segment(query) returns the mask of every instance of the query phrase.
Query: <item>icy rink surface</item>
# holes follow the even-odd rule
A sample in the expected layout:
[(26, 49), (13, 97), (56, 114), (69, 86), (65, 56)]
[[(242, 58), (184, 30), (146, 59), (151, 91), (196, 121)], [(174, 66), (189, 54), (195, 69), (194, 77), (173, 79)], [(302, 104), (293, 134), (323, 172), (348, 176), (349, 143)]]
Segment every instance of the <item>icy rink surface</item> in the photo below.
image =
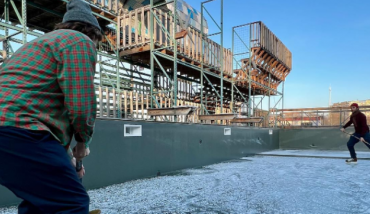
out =
[[(361, 159), (357, 165), (346, 165), (342, 159), (254, 156), (195, 169), (183, 170), (173, 174), (153, 178), (137, 180), (96, 190), (89, 191), (91, 202), (90, 209), (101, 209), (103, 214), (166, 213), (219, 213), (252, 214), (256, 213), (277, 214), (283, 213), (290, 214), (294, 213), (321, 214), (349, 214), (370, 213), (370, 161)], [(16, 214), (16, 208), (0, 209), (0, 214)]]

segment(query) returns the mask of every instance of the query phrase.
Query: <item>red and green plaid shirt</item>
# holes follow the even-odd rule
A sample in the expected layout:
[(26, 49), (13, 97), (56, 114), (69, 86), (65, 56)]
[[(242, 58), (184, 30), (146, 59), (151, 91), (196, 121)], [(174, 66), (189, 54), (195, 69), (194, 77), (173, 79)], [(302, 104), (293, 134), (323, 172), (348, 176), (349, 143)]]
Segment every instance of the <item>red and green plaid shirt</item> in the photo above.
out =
[(33, 130), (44, 130), (48, 131), (61, 142), (63, 146), (68, 146), (74, 133), (77, 142), (83, 142), (88, 146), (92, 137), (96, 115), (96, 97), (94, 87), (94, 78), (97, 53), (94, 42), (82, 33), (71, 30), (56, 30), (40, 37), (24, 45), (2, 64), (0, 71), (0, 126), (10, 126)]

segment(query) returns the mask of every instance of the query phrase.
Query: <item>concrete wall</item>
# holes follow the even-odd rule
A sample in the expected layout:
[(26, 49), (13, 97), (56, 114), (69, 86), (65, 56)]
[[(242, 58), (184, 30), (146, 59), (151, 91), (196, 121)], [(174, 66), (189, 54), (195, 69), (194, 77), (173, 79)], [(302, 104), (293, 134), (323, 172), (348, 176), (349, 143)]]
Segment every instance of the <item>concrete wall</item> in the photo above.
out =
[[(283, 129), (279, 130), (279, 135), (280, 149), (307, 149), (330, 150), (336, 150), (347, 151), (347, 142), (350, 136), (346, 134), (341, 132), (339, 127), (337, 128), (314, 128), (292, 129)], [(355, 148), (356, 150), (363, 151), (370, 151), (363, 143), (358, 143)], [(354, 129), (350, 127), (346, 129), (346, 132), (354, 133)]]
[[(234, 159), (264, 151), (278, 149), (279, 145), (279, 130), (274, 130), (270, 136), (269, 129), (259, 129), (243, 127), (231, 127), (231, 136), (224, 135), (225, 126), (147, 122), (139, 122), (119, 120), (108, 120), (98, 119), (96, 125), (96, 129), (91, 147), (91, 155), (84, 160), (86, 172), (83, 182), (87, 189), (98, 188), (113, 184), (121, 183), (130, 180), (153, 176), (159, 171), (163, 174), (164, 173), (186, 168), (202, 166), (228, 160)], [(11, 192), (0, 186), (0, 207), (20, 202)], [(142, 125), (142, 137), (124, 137), (124, 124), (138, 125)]]

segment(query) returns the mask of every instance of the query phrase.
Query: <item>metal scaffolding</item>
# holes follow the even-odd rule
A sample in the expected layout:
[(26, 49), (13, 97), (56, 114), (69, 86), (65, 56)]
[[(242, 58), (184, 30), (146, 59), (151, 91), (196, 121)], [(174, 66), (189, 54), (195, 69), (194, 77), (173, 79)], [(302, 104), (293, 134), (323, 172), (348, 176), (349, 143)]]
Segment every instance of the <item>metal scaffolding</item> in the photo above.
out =
[[(186, 101), (192, 105), (200, 107), (199, 115), (205, 115), (229, 113), (229, 108), (235, 116), (242, 109), (243, 103), (247, 104), (247, 117), (257, 116), (255, 111), (265, 98), (268, 97), (268, 112), (276, 107), (279, 102), (283, 103), (284, 81), (282, 81), (282, 92), (278, 91), (272, 80), (280, 78), (285, 80), (287, 74), (282, 69), (280, 75), (273, 70), (268, 75), (269, 83), (267, 85), (252, 79), (253, 70), (256, 66), (252, 60), (254, 56), (252, 33), (248, 31), (249, 35), (241, 33), (237, 30), (247, 27), (252, 28), (250, 24), (233, 27), (233, 45), (232, 50), (224, 48), (223, 0), (218, 0), (220, 4), (220, 10), (217, 16), (220, 20), (216, 21), (212, 12), (207, 9), (207, 5), (217, 0), (208, 0), (201, 3), (200, 28), (189, 25), (189, 21), (183, 20), (177, 9), (180, 0), (166, 1), (160, 1), (150, 0), (150, 5), (128, 11), (121, 6), (118, 0), (87, 1), (92, 8), (94, 14), (104, 27), (104, 37), (98, 48), (98, 61), (95, 82), (99, 96), (99, 116), (126, 118), (129, 113), (139, 115), (143, 118), (144, 105), (148, 108), (162, 108), (162, 95), (166, 96), (163, 100), (172, 102), (170, 107), (177, 107)], [(34, 38), (38, 37), (53, 30), (53, 26), (62, 20), (67, 0), (52, 1), (48, 0), (29, 1), (23, 0), (4, 0), (4, 4), (0, 6), (4, 8), (0, 23), (0, 28), (4, 33), (0, 39), (3, 43), (2, 58), (0, 62), (11, 56), (16, 48), (14, 44), (22, 45)], [(205, 16), (216, 26), (216, 32), (209, 33), (206, 29)], [(248, 76), (247, 88), (245, 76), (241, 80), (235, 70), (240, 70)], [(282, 96), (276, 104), (271, 106), (270, 96)], [(219, 43), (211, 40), (211, 38), (218, 35)], [(248, 57), (248, 63), (243, 62), (243, 53)], [(158, 81), (162, 77), (163, 85), (159, 86)], [(171, 4), (173, 9), (162, 9)], [(262, 96), (260, 101), (256, 104), (257, 96)], [(178, 121), (178, 117), (174, 116), (174, 122)], [(146, 38), (146, 30), (150, 38)], [(129, 58), (136, 54), (135, 58)]]
[[(284, 107), (284, 88), (285, 78), (290, 71), (291, 66), (284, 63), (282, 59), (287, 61), (287, 63), (291, 62), (291, 54), (280, 41), (275, 39), (274, 35), (266, 28), (264, 26), (262, 22), (256, 22), (232, 27), (232, 41), (233, 63), (233, 70), (237, 72), (233, 82), (233, 90), (236, 84), (237, 85), (248, 88), (248, 98), (243, 98), (247, 106), (247, 116), (252, 117), (257, 116), (256, 113), (258, 113), (257, 109), (262, 110), (262, 103), (267, 96), (267, 112), (265, 120), (269, 122), (269, 126), (277, 127), (276, 118), (270, 118), (271, 114), (271, 111), (276, 111), (277, 106), (281, 103), (283, 109)], [(268, 39), (267, 43), (271, 43), (277, 40), (276, 44), (272, 45), (273, 49), (269, 50), (270, 46), (264, 44), (266, 38)], [(278, 101), (274, 103), (271, 103), (271, 96), (278, 96)], [(286, 56), (279, 53), (284, 51), (288, 54)], [(281, 91), (278, 90), (278, 87), (281, 82)], [(281, 46), (280, 50), (276, 48), (277, 46)], [(260, 98), (259, 102), (256, 104), (258, 97)], [(272, 52), (276, 50), (276, 54)]]

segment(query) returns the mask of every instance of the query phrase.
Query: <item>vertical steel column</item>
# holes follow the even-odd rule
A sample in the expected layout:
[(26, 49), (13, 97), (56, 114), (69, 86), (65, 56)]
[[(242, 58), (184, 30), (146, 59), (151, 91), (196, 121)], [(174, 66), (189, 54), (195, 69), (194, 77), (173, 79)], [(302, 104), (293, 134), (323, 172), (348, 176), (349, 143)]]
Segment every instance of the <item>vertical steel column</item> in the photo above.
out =
[(253, 90), (253, 103), (252, 107), (253, 115), (251, 116), (255, 116), (255, 106), (256, 108), (255, 103), (255, 90)]
[(119, 106), (118, 105), (117, 112), (118, 118), (122, 118), (122, 110), (121, 95), (121, 91), (120, 74), (120, 70), (119, 66), (120, 58), (119, 52), (120, 40), (120, 31), (121, 25), (120, 27), (121, 22), (120, 15), (121, 15), (121, 11), (117, 9), (117, 15), (116, 34), (116, 55), (117, 59), (116, 63), (117, 81), (116, 88), (117, 86), (117, 93), (119, 96), (117, 101)]
[[(5, 23), (8, 24), (9, 24), (9, 0), (4, 0), (4, 7)], [(9, 44), (8, 40), (4, 40), (3, 43), (3, 49), (5, 54), (3, 54), (3, 59), (5, 60), (8, 56), (9, 58), (9, 48), (10, 42)], [(5, 37), (8, 37), (9, 35), (9, 29), (6, 27), (4, 27), (5, 35)]]
[[(176, 34), (177, 24), (177, 0), (174, 0), (174, 25), (173, 38), (175, 38), (174, 41), (174, 60), (173, 79), (173, 106), (176, 107), (177, 105), (177, 95), (178, 91), (177, 68), (177, 57), (178, 53), (177, 46)], [(174, 122), (177, 122), (177, 117), (175, 114), (174, 118)], [(179, 21), (181, 21), (180, 19)]]
[(221, 83), (220, 104), (220, 108), (221, 114), (223, 111), (223, 83), (224, 79), (223, 74), (224, 66), (223, 51), (224, 53), (223, 46), (223, 0), (221, 0), (221, 49), (221, 60), (220, 58), (221, 64)]
[(284, 79), (282, 86), (282, 118), (284, 121), (284, 97), (285, 99), (284, 92), (284, 87), (285, 81)]
[(270, 109), (271, 95), (271, 74), (269, 71), (269, 87), (268, 91), (269, 89), (268, 93), (269, 97), (268, 98), (268, 122), (270, 118)]
[(301, 128), (303, 125), (303, 109), (301, 112)]
[(317, 116), (316, 120), (316, 124), (317, 128), (318, 126), (319, 117), (318, 119), (319, 116), (319, 111), (317, 109)]
[(234, 38), (235, 31), (235, 27), (233, 27), (232, 30), (232, 65), (231, 63), (232, 69), (232, 77), (231, 94), (231, 109), (233, 114), (234, 112), (234, 87), (235, 83), (234, 74), (234, 55), (235, 47), (234, 49), (235, 41), (235, 36)]
[(204, 79), (203, 81), (204, 65), (204, 29), (204, 21), (203, 23), (204, 15), (204, 7), (202, 2), (201, 4), (201, 51), (200, 55), (201, 59), (201, 75), (200, 80), (201, 88), (200, 86), (201, 92), (201, 115), (204, 115), (204, 110), (203, 95)]
[[(249, 57), (248, 64), (249, 62), (248, 69), (249, 67), (248, 72), (248, 117), (251, 117), (251, 71), (252, 67), (251, 63), (252, 51), (252, 40), (252, 25), (250, 25), (249, 30), (250, 30), (249, 35)], [(269, 109), (270, 107), (270, 102), (269, 104)], [(269, 110), (270, 112), (270, 109)]]
[(27, 4), (26, 0), (22, 0), (22, 14), (23, 24), (22, 22), (23, 26), (23, 44), (26, 44), (27, 42), (27, 7), (26, 9), (27, 5)]
[(153, 8), (154, 4), (153, 0), (150, 0), (150, 61), (151, 73), (151, 77), (150, 96), (150, 107), (152, 108), (154, 107), (153, 103), (154, 77), (154, 56), (153, 58), (154, 50), (154, 41), (153, 37), (154, 25), (154, 13)]
[[(102, 66), (99, 66), (99, 86), (102, 87)], [(101, 63), (102, 61), (102, 55), (99, 55), (99, 59), (98, 63)]]

